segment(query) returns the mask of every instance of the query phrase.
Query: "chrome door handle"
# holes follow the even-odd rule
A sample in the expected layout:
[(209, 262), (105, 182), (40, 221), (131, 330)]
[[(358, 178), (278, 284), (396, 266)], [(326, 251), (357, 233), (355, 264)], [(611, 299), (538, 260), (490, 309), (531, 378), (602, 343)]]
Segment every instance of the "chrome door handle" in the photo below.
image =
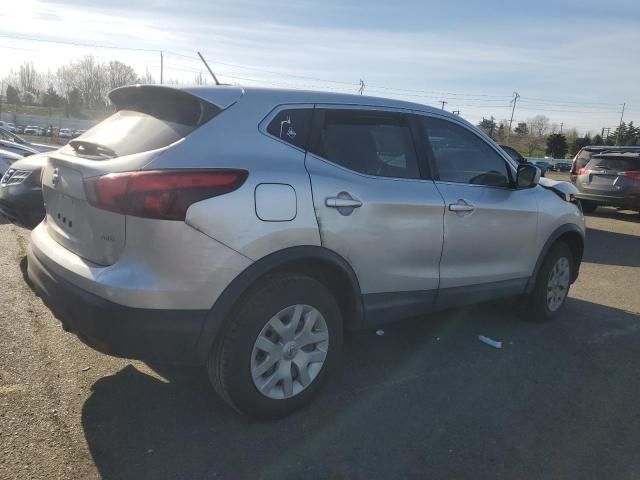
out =
[(328, 197), (325, 201), (325, 206), (332, 208), (358, 208), (362, 206), (362, 202), (358, 200), (351, 198), (332, 197)]
[(471, 204), (462, 199), (461, 199), (456, 203), (449, 204), (449, 210), (453, 212), (470, 212), (472, 211), (476, 208)]

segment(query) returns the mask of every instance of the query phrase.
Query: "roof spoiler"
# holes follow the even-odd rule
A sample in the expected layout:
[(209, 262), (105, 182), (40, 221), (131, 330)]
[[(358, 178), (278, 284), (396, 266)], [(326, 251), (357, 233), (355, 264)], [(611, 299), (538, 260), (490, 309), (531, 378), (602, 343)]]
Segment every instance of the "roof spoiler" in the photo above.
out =
[(130, 104), (138, 101), (143, 98), (152, 98), (169, 100), (186, 100), (190, 97), (195, 97), (217, 107), (222, 110), (226, 109), (238, 101), (244, 95), (244, 90), (239, 87), (229, 87), (225, 86), (213, 87), (202, 87), (178, 88), (161, 85), (132, 85), (117, 88), (111, 91), (108, 95), (109, 99), (117, 109), (121, 109)]

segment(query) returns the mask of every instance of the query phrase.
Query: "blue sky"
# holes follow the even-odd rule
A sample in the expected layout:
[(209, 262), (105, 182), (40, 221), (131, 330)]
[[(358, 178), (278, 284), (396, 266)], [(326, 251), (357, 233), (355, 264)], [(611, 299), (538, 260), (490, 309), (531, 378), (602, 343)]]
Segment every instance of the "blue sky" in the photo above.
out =
[(35, 0), (22, 0), (19, 8), (0, 8), (0, 77), (24, 60), (31, 60), (38, 68), (55, 70), (59, 65), (92, 52), (99, 60), (120, 59), (159, 78), (159, 54), (152, 52), (94, 48), (11, 39), (2, 35), (165, 51), (165, 77), (191, 83), (202, 67), (194, 52), (200, 49), (226, 83), (308, 88), (356, 92), (360, 77), (366, 82), (366, 94), (395, 97), (435, 105), (444, 99), (448, 110), (460, 110), (463, 116), (476, 123), (482, 116), (510, 117), (509, 98), (515, 90), (522, 96), (515, 115), (516, 122), (542, 113), (558, 124), (597, 132), (604, 126), (615, 127), (622, 102), (628, 102), (626, 118), (640, 120), (640, 1), (503, 2), (499, 1), (377, 2), (290, 0), (270, 3), (252, 0), (194, 1), (163, 1), (85, 0), (46, 2)]

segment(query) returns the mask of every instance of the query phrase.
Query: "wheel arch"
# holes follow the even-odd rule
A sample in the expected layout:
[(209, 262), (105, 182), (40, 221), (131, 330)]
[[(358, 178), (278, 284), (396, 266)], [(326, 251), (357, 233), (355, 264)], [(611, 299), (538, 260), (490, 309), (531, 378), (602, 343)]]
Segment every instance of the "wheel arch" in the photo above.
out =
[(267, 275), (287, 271), (306, 274), (320, 281), (334, 294), (340, 305), (343, 315), (344, 328), (355, 329), (363, 323), (363, 312), (362, 297), (357, 276), (348, 262), (342, 257), (331, 250), (317, 246), (297, 246), (284, 249), (270, 254), (250, 265), (229, 284), (218, 298), (207, 315), (196, 347), (198, 359), (205, 361), (218, 333), (236, 304), (250, 288)]
[(547, 254), (553, 245), (560, 241), (566, 243), (571, 251), (573, 258), (573, 272), (571, 284), (577, 279), (584, 252), (584, 246), (585, 236), (581, 229), (576, 224), (565, 224), (554, 230), (545, 243), (539, 255), (535, 265), (533, 273), (527, 286), (527, 293), (533, 290), (538, 273)]

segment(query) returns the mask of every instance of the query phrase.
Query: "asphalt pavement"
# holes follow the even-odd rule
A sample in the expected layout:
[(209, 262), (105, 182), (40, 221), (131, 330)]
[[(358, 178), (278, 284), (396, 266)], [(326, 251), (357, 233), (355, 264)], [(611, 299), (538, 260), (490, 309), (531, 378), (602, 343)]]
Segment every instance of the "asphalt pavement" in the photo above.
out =
[[(560, 317), (551, 323), (534, 324), (521, 320), (509, 302), (445, 312), (384, 327), (384, 336), (368, 330), (357, 334), (346, 343), (342, 368), (312, 405), (283, 420), (258, 423), (239, 416), (216, 398), (202, 368), (153, 365), (105, 356), (88, 348), (64, 330), (23, 281), (28, 232), (12, 225), (0, 224), (0, 478), (146, 479), (339, 478), (349, 479), (396, 478), (640, 479), (640, 214), (603, 209), (588, 218), (588, 241), (581, 274)], [(504, 342), (499, 350), (478, 341), (479, 334)]]

